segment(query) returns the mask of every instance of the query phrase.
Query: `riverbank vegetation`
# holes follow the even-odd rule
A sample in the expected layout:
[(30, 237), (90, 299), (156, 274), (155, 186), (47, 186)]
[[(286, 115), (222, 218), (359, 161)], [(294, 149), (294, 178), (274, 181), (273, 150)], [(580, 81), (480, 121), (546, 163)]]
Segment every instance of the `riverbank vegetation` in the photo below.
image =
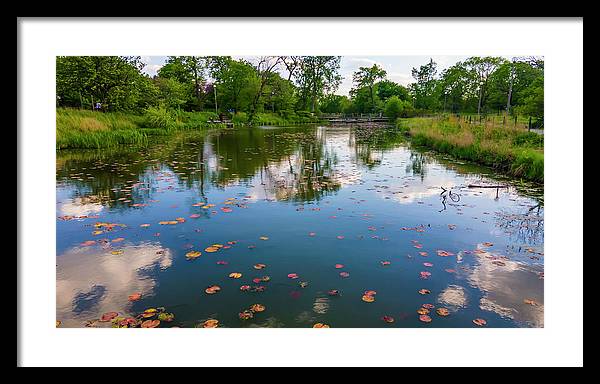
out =
[(520, 128), (508, 125), (504, 126), (488, 122), (469, 122), (455, 116), (442, 116), (433, 118), (421, 118), (399, 119), (396, 124), (400, 130), (411, 136), (412, 145), (425, 146), (441, 153), (445, 153), (457, 158), (471, 161), (490, 166), (503, 172), (516, 177), (538, 182), (543, 182), (544, 174), (543, 136)]
[[(496, 166), (516, 176), (539, 181), (543, 180), (543, 138), (524, 132), (523, 127), (543, 128), (544, 60), (536, 57), (516, 57), (511, 60), (499, 57), (471, 57), (439, 72), (437, 65), (433, 60), (412, 69), (413, 82), (405, 86), (390, 80), (387, 71), (377, 64), (367, 67), (359, 67), (352, 75), (353, 87), (347, 96), (335, 94), (342, 80), (340, 73), (341, 56), (264, 56), (248, 60), (222, 56), (170, 56), (152, 78), (144, 72), (145, 64), (140, 57), (122, 56), (65, 56), (57, 58), (57, 148), (103, 148), (115, 145), (145, 143), (150, 135), (163, 135), (174, 131), (207, 129), (213, 127), (256, 125), (289, 125), (319, 122), (323, 114), (372, 114), (385, 115), (411, 133), (414, 142), (465, 159)], [(424, 120), (423, 116), (438, 116)]]

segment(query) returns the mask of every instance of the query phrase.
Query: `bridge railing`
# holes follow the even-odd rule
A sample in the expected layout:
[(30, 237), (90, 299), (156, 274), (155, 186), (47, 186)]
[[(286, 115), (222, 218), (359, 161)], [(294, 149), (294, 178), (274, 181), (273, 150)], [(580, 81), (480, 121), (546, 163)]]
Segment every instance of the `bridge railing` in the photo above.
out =
[(388, 119), (387, 117), (382, 114), (378, 113), (367, 114), (367, 113), (360, 114), (356, 113), (357, 114), (324, 114), (320, 115), (320, 118), (325, 119)]

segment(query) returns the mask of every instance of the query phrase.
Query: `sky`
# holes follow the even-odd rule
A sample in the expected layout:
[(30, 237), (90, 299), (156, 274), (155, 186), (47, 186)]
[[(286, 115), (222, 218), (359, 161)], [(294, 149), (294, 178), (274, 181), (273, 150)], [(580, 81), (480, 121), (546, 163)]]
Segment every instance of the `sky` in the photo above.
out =
[[(349, 92), (352, 87), (352, 74), (360, 67), (369, 67), (376, 63), (384, 69), (387, 73), (387, 79), (405, 86), (414, 81), (411, 75), (412, 68), (427, 64), (431, 57), (437, 64), (438, 74), (460, 61), (466, 60), (469, 56), (435, 56), (342, 56), (340, 66), (340, 74), (343, 78), (342, 82), (337, 90), (336, 94), (349, 96)], [(143, 71), (151, 76), (155, 75), (165, 62), (167, 58), (166, 56), (145, 56), (141, 58), (147, 64)], [(232, 56), (236, 59), (243, 58), (253, 63), (257, 62), (256, 57), (252, 56)]]

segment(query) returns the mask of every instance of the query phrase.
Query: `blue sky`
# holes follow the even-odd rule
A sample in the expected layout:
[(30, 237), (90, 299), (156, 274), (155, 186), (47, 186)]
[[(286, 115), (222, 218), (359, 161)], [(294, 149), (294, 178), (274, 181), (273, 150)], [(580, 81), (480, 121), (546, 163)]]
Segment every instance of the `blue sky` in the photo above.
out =
[[(396, 82), (405, 86), (414, 81), (411, 75), (411, 68), (426, 64), (431, 57), (438, 65), (438, 73), (460, 61), (466, 60), (469, 56), (446, 56), (435, 55), (431, 56), (342, 56), (340, 72), (343, 78), (342, 82), (336, 94), (347, 95), (352, 87), (352, 74), (362, 66), (371, 66), (376, 63), (385, 69), (389, 80)], [(144, 56), (143, 59), (147, 66), (143, 70), (151, 76), (155, 75), (160, 68), (165, 63), (167, 56)], [(256, 62), (256, 57), (250, 56), (244, 56), (242, 57), (251, 62)], [(232, 56), (235, 58), (243, 58), (236, 56)]]

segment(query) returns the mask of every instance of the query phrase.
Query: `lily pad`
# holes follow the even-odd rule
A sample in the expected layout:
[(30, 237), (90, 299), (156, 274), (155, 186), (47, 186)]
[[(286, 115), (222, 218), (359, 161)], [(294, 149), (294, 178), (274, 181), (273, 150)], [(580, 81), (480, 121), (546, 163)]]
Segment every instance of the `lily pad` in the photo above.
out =
[(141, 323), (141, 327), (144, 328), (155, 328), (159, 326), (160, 324), (160, 320), (155, 319), (153, 320), (147, 320)]
[(483, 319), (479, 318), (475, 318), (477, 319), (472, 320), (473, 323), (478, 326), (483, 326), (487, 324), (487, 321)]
[(252, 304), (254, 305), (250, 306), (250, 311), (255, 312), (263, 312), (265, 310), (265, 306), (261, 304)]
[(211, 285), (213, 286), (210, 286), (205, 289), (205, 293), (210, 294), (214, 294), (220, 291), (221, 290), (220, 286), (216, 285)]
[(218, 327), (219, 321), (215, 319), (208, 319), (202, 323), (202, 327), (205, 328), (214, 328)]

